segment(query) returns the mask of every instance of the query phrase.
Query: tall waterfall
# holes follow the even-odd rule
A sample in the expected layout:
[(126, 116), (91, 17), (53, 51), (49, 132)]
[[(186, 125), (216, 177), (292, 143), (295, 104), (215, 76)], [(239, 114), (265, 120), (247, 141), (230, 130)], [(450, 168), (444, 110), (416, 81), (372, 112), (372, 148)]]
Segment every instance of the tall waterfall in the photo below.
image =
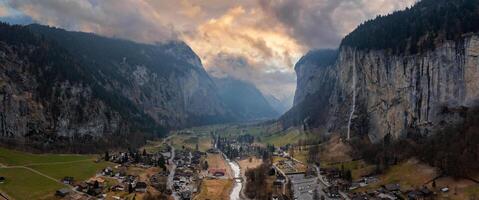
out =
[(352, 85), (351, 87), (353, 92), (352, 97), (352, 106), (348, 122), (348, 129), (347, 136), (347, 140), (350, 140), (351, 136), (350, 134), (351, 132), (351, 124), (353, 116), (355, 111), (356, 105), (356, 83), (357, 79), (356, 70), (356, 66), (353, 66), (352, 79)]

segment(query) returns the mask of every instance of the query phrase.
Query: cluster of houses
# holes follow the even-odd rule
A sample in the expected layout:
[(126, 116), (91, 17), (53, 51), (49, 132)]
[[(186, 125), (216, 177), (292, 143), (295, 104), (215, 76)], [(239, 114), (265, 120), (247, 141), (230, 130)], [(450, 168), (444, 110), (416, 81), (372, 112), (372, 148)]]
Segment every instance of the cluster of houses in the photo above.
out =
[(202, 159), (206, 154), (199, 151), (192, 152), (188, 150), (184, 149), (182, 150), (176, 150), (173, 160), (176, 166), (176, 168), (173, 179), (173, 184), (172, 188), (176, 193), (178, 197), (182, 200), (187, 200), (192, 199), (193, 194), (197, 193), (199, 184), (201, 179), (204, 178), (200, 174), (202, 167)]
[(388, 200), (407, 199), (414, 200), (431, 199), (435, 199), (435, 195), (433, 191), (428, 188), (427, 186), (423, 186), (419, 188), (413, 189), (403, 190), (399, 183), (390, 184), (384, 185), (379, 188), (375, 189), (371, 189), (365, 192), (352, 192), (348, 195), (352, 200), (371, 199), (384, 199)]

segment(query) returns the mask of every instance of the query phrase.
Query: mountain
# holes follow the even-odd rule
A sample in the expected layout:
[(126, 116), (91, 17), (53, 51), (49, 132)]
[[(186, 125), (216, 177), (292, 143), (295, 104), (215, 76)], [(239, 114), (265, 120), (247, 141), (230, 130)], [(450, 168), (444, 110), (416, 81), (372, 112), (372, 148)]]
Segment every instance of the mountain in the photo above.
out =
[(265, 97), (268, 102), (275, 111), (281, 115), (288, 111), (291, 107), (293, 100), (292, 98), (286, 98), (281, 100), (272, 95), (266, 95)]
[(88, 33), (74, 32), (38, 25), (20, 26), (16, 25), (0, 24), (0, 103), (0, 139), (8, 141), (15, 141), (41, 148), (56, 148), (63, 145), (69, 148), (79, 147), (96, 142), (103, 147), (125, 144), (133, 145), (144, 140), (145, 135), (164, 135), (168, 129), (234, 120), (233, 114), (226, 108), (216, 92), (216, 85), (203, 68), (197, 55), (184, 42), (173, 42), (151, 45), (103, 37)]
[(295, 66), (295, 70), (297, 75), (297, 86), (294, 98), (293, 107), (281, 117), (282, 124), (287, 127), (299, 125), (306, 125), (312, 127), (318, 127), (324, 125), (329, 117), (329, 109), (335, 106), (329, 101), (336, 87), (337, 71), (334, 65), (338, 55), (338, 50), (314, 50), (309, 52), (299, 60)]
[(352, 137), (365, 136), (375, 143), (388, 135), (398, 138), (414, 135), (428, 135), (443, 127), (460, 119), (462, 115), (444, 110), (459, 110), (476, 106), (479, 99), (479, 0), (423, 0), (410, 8), (371, 20), (362, 24), (355, 30), (344, 38), (335, 57), (323, 52), (311, 52), (300, 60), (296, 66), (298, 78), (298, 87), (293, 108), (280, 119), (285, 127), (293, 126), (324, 127), (331, 133), (339, 133), (345, 136), (350, 133)]
[(253, 84), (243, 81), (235, 79), (228, 77), (224, 78), (214, 78), (214, 80), (217, 85), (218, 89), (218, 93), (221, 99), (225, 104), (227, 108), (231, 109), (232, 112), (236, 114), (244, 121), (250, 121), (262, 119), (269, 119), (278, 117), (279, 115), (269, 103), (263, 95)]

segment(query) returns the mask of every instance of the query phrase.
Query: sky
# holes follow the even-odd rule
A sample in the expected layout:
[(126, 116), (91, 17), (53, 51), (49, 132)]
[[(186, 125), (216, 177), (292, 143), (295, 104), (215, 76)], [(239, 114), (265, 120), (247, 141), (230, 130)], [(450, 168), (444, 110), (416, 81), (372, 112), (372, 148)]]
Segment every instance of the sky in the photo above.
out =
[(342, 38), (365, 20), (413, 5), (416, 0), (40, 0), (0, 0), (0, 20), (12, 23), (26, 24), (34, 22), (63, 28), (69, 30), (91, 32), (106, 36), (122, 38), (145, 43), (152, 43), (179, 40), (185, 41), (200, 57), (206, 70), (214, 76), (221, 77), (227, 76), (253, 83), (266, 95), (272, 95), (281, 100), (292, 102), (296, 83), (296, 76), (294, 72), (294, 64), (306, 53), (312, 49), (337, 48)]

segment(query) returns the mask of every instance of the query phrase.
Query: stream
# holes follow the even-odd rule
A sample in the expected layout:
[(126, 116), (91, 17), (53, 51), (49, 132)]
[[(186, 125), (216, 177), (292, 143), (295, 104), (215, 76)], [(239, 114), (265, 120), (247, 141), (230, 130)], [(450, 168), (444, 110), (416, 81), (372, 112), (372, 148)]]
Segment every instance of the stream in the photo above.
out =
[(241, 177), (240, 168), (238, 164), (234, 161), (227, 159), (228, 164), (229, 164), (231, 169), (232, 169), (234, 180), (234, 185), (232, 190), (230, 194), (230, 200), (240, 200), (240, 193), (242, 189), (243, 185), (243, 184), (241, 181)]

